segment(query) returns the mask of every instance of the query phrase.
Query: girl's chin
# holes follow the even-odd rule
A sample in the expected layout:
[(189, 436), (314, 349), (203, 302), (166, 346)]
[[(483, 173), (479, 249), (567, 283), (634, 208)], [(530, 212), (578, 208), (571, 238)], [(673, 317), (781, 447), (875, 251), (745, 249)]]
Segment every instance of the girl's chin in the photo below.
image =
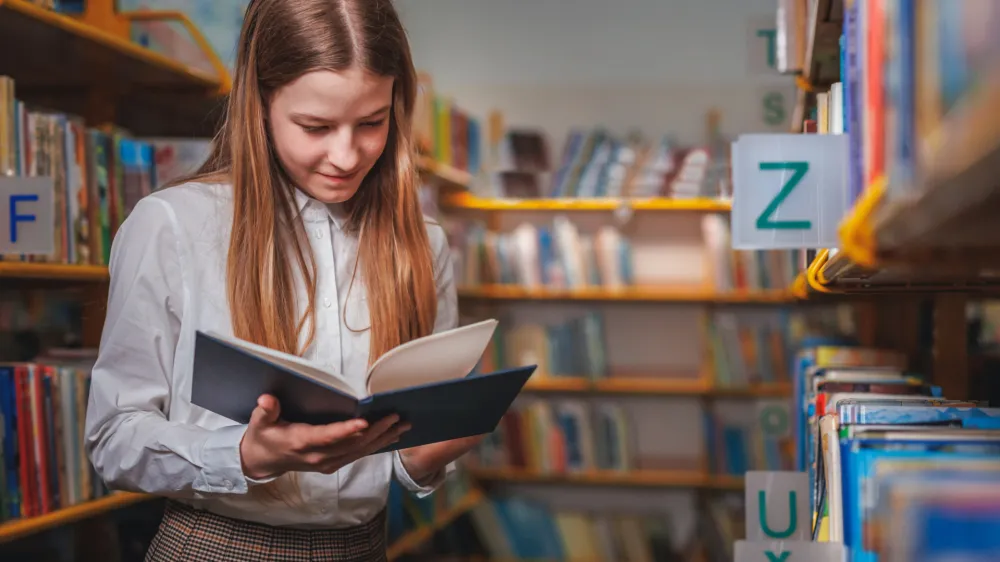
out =
[(341, 203), (350, 199), (356, 192), (358, 187), (354, 181), (348, 182), (334, 182), (326, 181), (324, 176), (310, 183), (309, 195), (322, 202), (330, 204), (335, 203)]

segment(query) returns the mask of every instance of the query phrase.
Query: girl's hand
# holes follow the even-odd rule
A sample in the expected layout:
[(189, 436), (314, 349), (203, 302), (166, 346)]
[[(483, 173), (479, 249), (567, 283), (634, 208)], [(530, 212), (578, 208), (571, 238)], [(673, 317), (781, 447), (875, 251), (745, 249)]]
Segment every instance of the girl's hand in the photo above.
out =
[(330, 474), (351, 463), (397, 441), (402, 433), (409, 429), (409, 425), (397, 425), (398, 416), (389, 416), (369, 426), (365, 420), (358, 419), (324, 425), (315, 425), (285, 422), (280, 420), (280, 407), (277, 399), (270, 395), (262, 395), (252, 413), (248, 428), (240, 444), (240, 451), (244, 474), (250, 478), (258, 480), (279, 476), (287, 472), (316, 472)]

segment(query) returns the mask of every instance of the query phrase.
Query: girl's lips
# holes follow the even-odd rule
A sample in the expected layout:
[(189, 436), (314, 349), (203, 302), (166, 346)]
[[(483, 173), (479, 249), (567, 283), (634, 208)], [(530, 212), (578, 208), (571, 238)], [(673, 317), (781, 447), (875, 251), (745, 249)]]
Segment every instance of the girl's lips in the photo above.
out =
[(345, 182), (350, 180), (354, 178), (357, 174), (357, 172), (352, 173), (347, 175), (332, 175), (320, 172), (317, 173), (327, 179), (333, 182)]

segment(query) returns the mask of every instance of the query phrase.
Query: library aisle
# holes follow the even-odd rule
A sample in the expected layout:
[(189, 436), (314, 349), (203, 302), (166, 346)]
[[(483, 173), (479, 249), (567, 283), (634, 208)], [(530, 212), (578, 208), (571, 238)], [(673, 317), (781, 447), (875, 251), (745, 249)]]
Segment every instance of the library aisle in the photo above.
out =
[[(387, 498), (388, 560), (400, 562), (572, 561), (577, 562), (986, 562), (1000, 558), (1000, 166), (1000, 2), (897, 0), (605, 0), (510, 2), (491, 0), (395, 0), (420, 78), (411, 129), (423, 213), (447, 233), (461, 325), (494, 318), (499, 325), (471, 376), (534, 364), (535, 371), (492, 432), (458, 461), (439, 490), (420, 498), (394, 479)], [(108, 301), (110, 246), (137, 202), (204, 163), (222, 119), (246, 0), (0, 0), (0, 560), (36, 562), (142, 561), (164, 513), (165, 498), (113, 489), (100, 479), (85, 451), (83, 424)]]

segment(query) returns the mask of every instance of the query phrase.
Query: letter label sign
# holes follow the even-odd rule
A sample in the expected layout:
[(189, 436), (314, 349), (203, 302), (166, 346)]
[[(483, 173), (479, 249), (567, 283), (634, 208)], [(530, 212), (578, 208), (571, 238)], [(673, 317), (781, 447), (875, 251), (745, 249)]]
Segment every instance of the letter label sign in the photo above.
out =
[(0, 242), (0, 254), (48, 255), (54, 251), (54, 180), (48, 177), (12, 177), (0, 176)]
[(784, 471), (748, 471), (745, 476), (746, 512), (746, 540), (736, 541), (734, 545), (734, 562), (846, 562), (845, 549), (842, 543), (816, 542), (811, 541), (811, 518), (808, 505), (809, 491), (808, 475), (804, 472)]
[(835, 248), (839, 246), (838, 227), (850, 206), (847, 160), (847, 135), (781, 134), (752, 134), (740, 136), (732, 146), (733, 207), (732, 216), (733, 248), (745, 250), (770, 249)]

